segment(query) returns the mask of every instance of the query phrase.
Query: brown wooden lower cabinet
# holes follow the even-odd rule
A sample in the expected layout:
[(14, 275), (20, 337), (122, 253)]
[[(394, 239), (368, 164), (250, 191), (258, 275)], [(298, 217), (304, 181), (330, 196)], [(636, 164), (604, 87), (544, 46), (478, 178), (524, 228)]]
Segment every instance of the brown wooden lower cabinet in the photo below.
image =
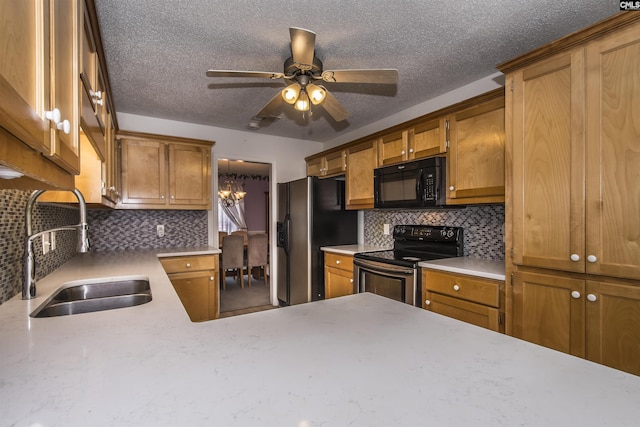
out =
[(568, 275), (518, 271), (514, 273), (513, 282), (512, 335), (516, 337), (634, 374), (640, 376), (640, 284), (632, 284), (616, 279), (605, 278), (592, 280)]
[(217, 319), (219, 315), (219, 292), (218, 269), (218, 255), (200, 255), (198, 256), (172, 257), (162, 258), (160, 260), (178, 296), (190, 318), (194, 322), (198, 322)]
[(436, 271), (424, 268), (422, 274), (422, 307), (427, 310), (495, 331), (504, 333), (503, 311), (504, 307), (503, 303), (504, 285), (503, 281), (440, 271)]
[(353, 294), (353, 256), (328, 252), (325, 252), (324, 258), (325, 260), (324, 268), (325, 278), (325, 299), (333, 298), (341, 296)]

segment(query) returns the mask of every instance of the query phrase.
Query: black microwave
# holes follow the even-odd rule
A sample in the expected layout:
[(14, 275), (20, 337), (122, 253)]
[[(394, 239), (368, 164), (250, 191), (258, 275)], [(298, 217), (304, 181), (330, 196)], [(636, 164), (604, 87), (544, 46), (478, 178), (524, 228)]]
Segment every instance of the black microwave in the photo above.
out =
[(374, 208), (420, 208), (444, 206), (446, 202), (445, 184), (446, 180), (445, 166), (446, 162), (446, 157), (432, 157), (416, 161), (378, 168), (374, 170)]

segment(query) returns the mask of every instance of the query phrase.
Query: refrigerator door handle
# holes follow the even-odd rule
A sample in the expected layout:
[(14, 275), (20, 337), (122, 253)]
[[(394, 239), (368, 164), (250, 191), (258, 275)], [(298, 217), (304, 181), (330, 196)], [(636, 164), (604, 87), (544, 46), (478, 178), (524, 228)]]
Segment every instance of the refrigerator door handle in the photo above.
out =
[(284, 234), (284, 249), (286, 254), (290, 256), (291, 248), (291, 242), (290, 227), (291, 219), (289, 215), (287, 215), (284, 220), (283, 228)]

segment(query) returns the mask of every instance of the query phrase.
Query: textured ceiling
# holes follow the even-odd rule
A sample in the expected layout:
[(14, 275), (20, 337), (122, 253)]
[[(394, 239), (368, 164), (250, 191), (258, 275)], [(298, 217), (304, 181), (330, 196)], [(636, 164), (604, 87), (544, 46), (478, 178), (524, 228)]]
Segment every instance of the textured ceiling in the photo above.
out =
[(487, 0), (445, 1), (407, 0), (346, 2), (342, 0), (253, 0), (249, 1), (173, 0), (95, 0), (116, 111), (140, 115), (247, 131), (252, 118), (285, 84), (281, 81), (240, 78), (209, 78), (204, 73), (209, 69), (219, 69), (282, 72), (284, 60), (290, 56), (288, 27), (301, 27), (316, 32), (316, 55), (328, 69), (397, 68), (399, 75), (398, 85), (325, 84), (351, 115), (346, 121), (336, 122), (319, 107), (305, 118), (286, 103), (281, 109), (279, 120), (261, 122), (259, 133), (324, 142), (497, 72), (495, 65), (619, 12), (618, 2), (597, 0), (543, 0), (521, 1)]

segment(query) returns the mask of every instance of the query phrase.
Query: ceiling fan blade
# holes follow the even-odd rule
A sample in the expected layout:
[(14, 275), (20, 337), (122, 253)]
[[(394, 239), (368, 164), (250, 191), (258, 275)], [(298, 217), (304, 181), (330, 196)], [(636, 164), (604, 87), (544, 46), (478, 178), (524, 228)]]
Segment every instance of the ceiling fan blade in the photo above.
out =
[(398, 79), (398, 71), (395, 69), (368, 69), (354, 70), (349, 69), (345, 70), (327, 70), (322, 73), (322, 79), (327, 82), (344, 83), (360, 83), (383, 84), (396, 84)]
[(316, 34), (313, 32), (305, 29), (294, 27), (290, 27), (291, 48), (294, 65), (301, 70), (309, 70), (312, 68), (315, 49), (315, 42)]
[(344, 120), (348, 118), (349, 114), (344, 108), (338, 100), (324, 87), (320, 86), (325, 90), (325, 98), (321, 105), (327, 112), (327, 113), (333, 117), (333, 119), (339, 122)]
[(280, 107), (283, 102), (283, 98), (279, 90), (276, 95), (254, 116), (257, 118), (264, 118), (275, 117), (275, 111)]
[(271, 72), (251, 71), (245, 71), (223, 70), (208, 70), (205, 74), (209, 77), (240, 77), (259, 78), (263, 78), (276, 79), (285, 78), (285, 75), (282, 73)]

